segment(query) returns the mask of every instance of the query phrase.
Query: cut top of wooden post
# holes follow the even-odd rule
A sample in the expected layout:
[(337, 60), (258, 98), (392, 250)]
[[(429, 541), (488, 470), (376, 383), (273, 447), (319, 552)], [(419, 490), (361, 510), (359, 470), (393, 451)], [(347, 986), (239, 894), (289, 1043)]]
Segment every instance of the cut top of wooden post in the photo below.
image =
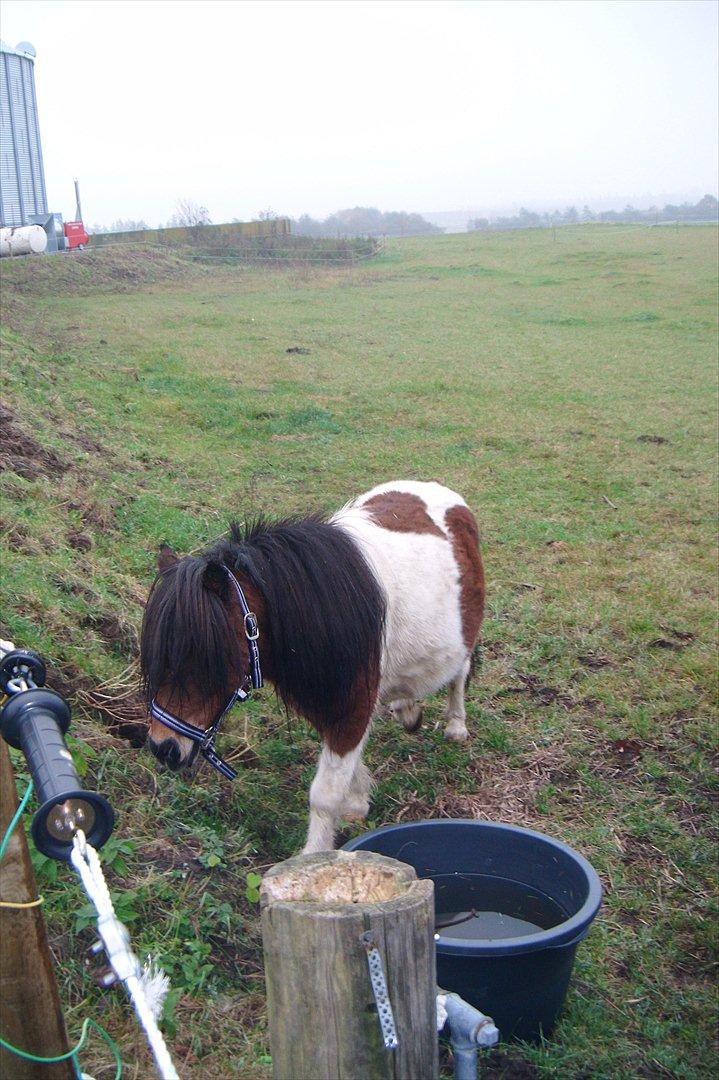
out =
[(288, 902), (323, 905), (372, 905), (393, 902), (406, 893), (417, 877), (413, 867), (375, 853), (332, 851), (309, 856), (297, 856), (271, 868), (264, 876), (261, 889), (262, 906), (266, 907), (278, 902)]

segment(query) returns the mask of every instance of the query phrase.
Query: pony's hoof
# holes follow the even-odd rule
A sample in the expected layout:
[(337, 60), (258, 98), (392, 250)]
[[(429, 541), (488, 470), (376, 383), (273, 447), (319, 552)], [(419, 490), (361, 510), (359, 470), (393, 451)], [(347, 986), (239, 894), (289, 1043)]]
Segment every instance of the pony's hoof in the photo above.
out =
[(469, 733), (466, 726), (462, 721), (454, 719), (448, 723), (444, 733), (445, 738), (449, 741), (460, 743), (466, 742), (469, 738)]

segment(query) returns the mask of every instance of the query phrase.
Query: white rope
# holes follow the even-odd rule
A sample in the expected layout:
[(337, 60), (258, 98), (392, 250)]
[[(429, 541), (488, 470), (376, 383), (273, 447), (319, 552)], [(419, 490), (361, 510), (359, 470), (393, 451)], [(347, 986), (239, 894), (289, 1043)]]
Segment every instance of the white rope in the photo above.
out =
[(87, 841), (81, 829), (74, 836), (71, 860), (82, 881), (83, 887), (98, 913), (97, 930), (114, 975), (125, 985), (154, 1056), (161, 1080), (180, 1080), (157, 1022), (170, 981), (151, 961), (143, 968), (131, 948), (129, 932), (123, 923), (116, 916), (97, 852)]

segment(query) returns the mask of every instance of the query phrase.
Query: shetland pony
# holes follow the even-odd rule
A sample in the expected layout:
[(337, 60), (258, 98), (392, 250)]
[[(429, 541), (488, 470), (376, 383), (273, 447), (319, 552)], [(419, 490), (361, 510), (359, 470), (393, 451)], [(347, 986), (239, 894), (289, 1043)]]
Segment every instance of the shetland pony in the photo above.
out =
[(202, 554), (180, 558), (163, 547), (145, 613), (141, 641), (141, 674), (150, 712), (149, 747), (156, 757), (174, 770), (190, 765), (199, 751), (228, 776), (234, 773), (214, 750), (214, 736), (222, 717), (235, 700), (247, 697), (248, 667), (256, 677), (257, 643), (262, 670), (287, 708), (308, 720), (324, 738), (318, 769), (310, 790), (310, 817), (305, 853), (331, 849), (339, 819), (362, 819), (368, 814), (371, 777), (361, 758), (375, 709), (386, 704), (409, 732), (421, 723), (421, 699), (448, 686), (445, 737), (458, 742), (467, 739), (464, 694), (483, 614), (484, 580), (476, 520), (461, 497), (438, 483), (395, 481), (374, 488), (328, 518), (317, 516), (275, 522), (259, 521), (243, 529), (232, 523), (230, 535)]

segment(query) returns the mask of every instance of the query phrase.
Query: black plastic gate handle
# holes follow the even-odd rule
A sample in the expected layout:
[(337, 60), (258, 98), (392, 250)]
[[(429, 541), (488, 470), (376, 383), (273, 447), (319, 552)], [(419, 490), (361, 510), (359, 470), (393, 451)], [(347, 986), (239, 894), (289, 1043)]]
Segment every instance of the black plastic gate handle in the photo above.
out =
[(114, 825), (114, 813), (104, 796), (83, 789), (64, 739), (70, 720), (70, 708), (61, 696), (44, 688), (19, 692), (7, 702), (0, 715), (0, 729), (5, 740), (24, 754), (34, 783), (40, 808), (33, 819), (32, 832), (35, 843), (39, 850), (48, 856), (68, 861), (71, 853), (74, 828), (82, 828), (89, 842), (96, 848), (101, 847), (111, 833)]
[(54, 796), (82, 787), (63, 737), (70, 724), (70, 708), (59, 695), (52, 691), (38, 689), (23, 692), (12, 698), (4, 708), (2, 716), (2, 734), (9, 744), (23, 751), (35, 786), (38, 800), (41, 804)]

